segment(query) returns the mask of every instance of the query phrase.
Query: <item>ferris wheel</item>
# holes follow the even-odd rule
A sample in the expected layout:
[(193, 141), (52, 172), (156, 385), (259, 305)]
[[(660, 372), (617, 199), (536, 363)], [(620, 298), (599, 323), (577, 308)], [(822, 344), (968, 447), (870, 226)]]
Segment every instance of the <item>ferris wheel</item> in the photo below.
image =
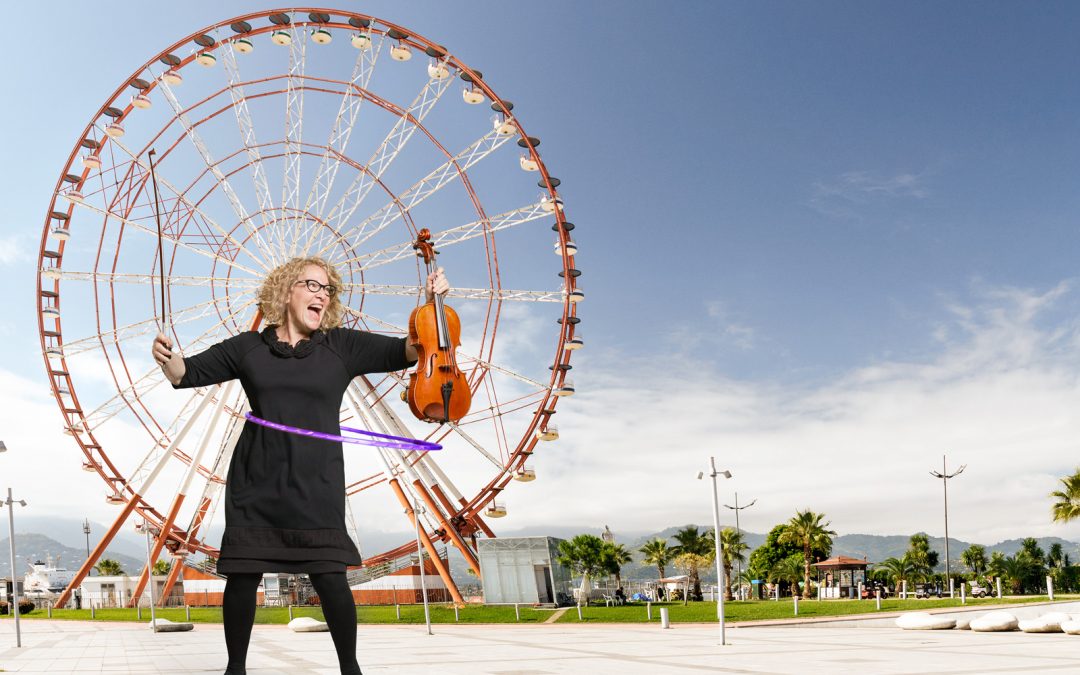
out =
[[(448, 49), (405, 28), (367, 15), (339, 10), (295, 9), (253, 13), (211, 25), (170, 45), (141, 65), (99, 106), (63, 166), (42, 232), (36, 293), (42, 351), (51, 389), (86, 469), (104, 480), (103, 498), (120, 509), (115, 521), (59, 602), (65, 602), (125, 522), (137, 513), (156, 536), (153, 553), (217, 555), (208, 536), (248, 404), (237, 382), (175, 393), (148, 354), (161, 315), (175, 342), (187, 356), (260, 323), (255, 294), (266, 272), (294, 256), (322, 256), (342, 273), (346, 326), (394, 335), (406, 335), (409, 309), (422, 301), (424, 271), (411, 246), (421, 228), (428, 227), (454, 286), (449, 296), (464, 325), (457, 363), (466, 371), (473, 399), (472, 412), (454, 424), (417, 422), (401, 399), (407, 372), (354, 379), (342, 404), (341, 423), (439, 442), (446, 451), (433, 454), (381, 448), (346, 452), (347, 523), (369, 566), (407, 555), (411, 542), (387, 551), (364, 551), (355, 522), (394, 513), (420, 519), (420, 536), (455, 601), (461, 598), (435, 545), (454, 546), (479, 575), (474, 538), (495, 536), (488, 522), (509, 512), (501, 493), (513, 482), (537, 478), (529, 460), (539, 445), (559, 438), (553, 419), (559, 399), (574, 394), (569, 357), (583, 345), (577, 313), (579, 269), (559, 187), (509, 101)], [(182, 565), (173, 565), (169, 587)]]

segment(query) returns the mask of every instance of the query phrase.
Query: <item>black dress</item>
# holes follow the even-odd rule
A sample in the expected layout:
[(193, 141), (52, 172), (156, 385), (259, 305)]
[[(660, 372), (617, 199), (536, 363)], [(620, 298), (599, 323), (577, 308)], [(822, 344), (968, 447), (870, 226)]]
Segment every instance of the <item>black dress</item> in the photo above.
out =
[[(360, 555), (346, 531), (344, 462), (341, 443), (277, 431), (247, 422), (233, 452), (225, 489), (225, 526), (217, 570), (223, 574), (246, 572), (330, 572), (361, 563)], [(362, 374), (402, 370), (410, 365), (405, 356), (405, 340), (346, 328), (317, 331), (294, 347), (278, 340), (276, 330), (272, 326), (259, 333), (250, 330), (225, 340), (184, 361), (186, 373), (175, 389), (206, 386), (238, 378), (247, 394), (254, 416), (292, 426), (334, 434), (340, 434), (340, 407), (345, 390), (353, 378)]]

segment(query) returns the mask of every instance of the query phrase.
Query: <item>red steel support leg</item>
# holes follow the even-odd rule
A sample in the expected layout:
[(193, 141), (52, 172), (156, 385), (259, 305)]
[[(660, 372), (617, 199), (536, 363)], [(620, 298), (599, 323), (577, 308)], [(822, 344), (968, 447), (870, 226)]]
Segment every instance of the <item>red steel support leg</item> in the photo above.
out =
[[(159, 601), (161, 607), (165, 607), (165, 600), (169, 595), (178, 577), (183, 564), (183, 558), (177, 558), (167, 578), (162, 591), (162, 596)], [(192, 540), (196, 537), (201, 526), (203, 519), (208, 511), (211, 501), (208, 497), (203, 502), (196, 514), (192, 527), (187, 539)]]
[(413, 484), (418, 493), (423, 499), (429, 508), (434, 512), (456, 548), (461, 552), (470, 568), (479, 576), (480, 570), (478, 561), (474, 553), (465, 543), (460, 534), (452, 524), (447, 520), (439, 506), (425, 488), (420, 480), (415, 480)]
[(134, 509), (141, 498), (137, 493), (130, 497), (120, 514), (102, 538), (91, 554), (80, 568), (73, 579), (54, 603), (54, 607), (61, 608), (67, 603), (74, 589), (78, 588), (92, 569)]
[[(464, 604), (464, 601), (445, 564), (438, 555), (434, 545), (424, 528), (420, 526), (419, 530), (422, 543), (429, 554), (433, 564), (446, 585), (454, 602)], [(406, 509), (411, 523), (415, 526), (417, 516), (413, 507), (408, 500), (397, 479), (393, 478), (389, 482), (403, 507)], [(420, 564), (423, 564), (421, 559)]]

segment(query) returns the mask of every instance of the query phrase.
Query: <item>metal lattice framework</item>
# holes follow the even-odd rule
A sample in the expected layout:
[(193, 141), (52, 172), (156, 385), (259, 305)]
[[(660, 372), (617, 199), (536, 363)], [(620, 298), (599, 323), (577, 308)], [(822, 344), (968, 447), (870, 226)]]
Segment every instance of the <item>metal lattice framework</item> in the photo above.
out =
[[(453, 545), (479, 574), (474, 539), (494, 535), (485, 519), (507, 514), (499, 496), (512, 480), (531, 481), (536, 474), (527, 463), (538, 443), (559, 438), (552, 420), (559, 397), (572, 394), (569, 357), (580, 345), (576, 251), (558, 187), (510, 104), (449, 50), (404, 28), (367, 15), (339, 10), (293, 9), (253, 13), (216, 24), (178, 41), (137, 68), (94, 114), (65, 163), (43, 225), (36, 293), (42, 351), (51, 389), (86, 468), (106, 482), (106, 499), (122, 510), (71, 586), (76, 587), (125, 521), (136, 512), (157, 536), (153, 552), (217, 554), (203, 534), (211, 527), (248, 402), (237, 382), (174, 394), (148, 355), (163, 308), (172, 337), (188, 355), (234, 334), (259, 327), (255, 297), (263, 275), (292, 256), (319, 255), (336, 265), (343, 277), (346, 326), (403, 335), (409, 309), (422, 299), (422, 272), (411, 245), (420, 227), (429, 227), (457, 283), (449, 295), (467, 327), (458, 356), (473, 389), (473, 412), (455, 424), (433, 425), (416, 422), (399, 399), (406, 373), (357, 378), (346, 393), (340, 419), (377, 431), (438, 441), (448, 448), (440, 457), (380, 448), (346, 463), (349, 532), (355, 537), (354, 500), (386, 501), (386, 487), (412, 522), (422, 510), (420, 536), (455, 598), (461, 600), (436, 546)], [(164, 309), (155, 291), (161, 280), (148, 153), (155, 149), (167, 296)], [(546, 284), (534, 273), (535, 251), (550, 255), (552, 241), (560, 262)], [(365, 566), (384, 566), (410, 549), (405, 545), (365, 556)], [(463, 88), (457, 101), (446, 95), (457, 81)], [(490, 120), (476, 114), (478, 104), (495, 111)], [(528, 184), (530, 174), (542, 190), (538, 198)]]

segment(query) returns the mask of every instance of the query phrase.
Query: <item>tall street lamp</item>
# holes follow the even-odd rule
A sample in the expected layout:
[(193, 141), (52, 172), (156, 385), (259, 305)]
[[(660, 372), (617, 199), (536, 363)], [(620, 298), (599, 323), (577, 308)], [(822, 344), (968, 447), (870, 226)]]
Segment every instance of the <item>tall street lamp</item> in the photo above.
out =
[(21, 638), (18, 585), (16, 575), (16, 563), (14, 537), (13, 512), (13, 505), (17, 503), (22, 506), (26, 507), (26, 502), (23, 500), (14, 501), (12, 497), (12, 490), (9, 486), (6, 500), (1, 503), (8, 505), (9, 517), (9, 545), (12, 585), (13, 602), (15, 625), (17, 640), (17, 647), (21, 647)]
[[(736, 525), (737, 532), (741, 539), (741, 531), (739, 523), (739, 511), (746, 509), (752, 506), (756, 503), (756, 498), (750, 502), (750, 503), (740, 507), (738, 504), (738, 496), (736, 491), (735, 494), (735, 505), (733, 506), (725, 504), (725, 508), (731, 509), (735, 511)], [(737, 571), (737, 584), (740, 591), (740, 599), (742, 599), (741, 570), (741, 558), (736, 558)]]
[(953, 478), (961, 474), (965, 469), (967, 465), (963, 465), (952, 474), (948, 474), (946, 468), (946, 458), (943, 454), (943, 467), (942, 472), (932, 471), (929, 473), (934, 477), (942, 479), (943, 484), (944, 502), (945, 532), (945, 548), (946, 562), (945, 566), (946, 580), (946, 585), (950, 585), (951, 579), (949, 547), (948, 522), (947, 480)]
[[(721, 637), (721, 645), (726, 645), (724, 606), (724, 598), (725, 578), (722, 559), (723, 550), (719, 528), (719, 507), (717, 487), (717, 476), (721, 475), (728, 479), (732, 477), (731, 472), (726, 470), (721, 472), (717, 471), (714, 457), (710, 457), (710, 471), (708, 475), (712, 478), (713, 496), (714, 537), (718, 586), (718, 601), (717, 608)], [(697, 477), (700, 481), (704, 476), (704, 472), (698, 472)]]
[(84, 522), (82, 526), (82, 530), (86, 537), (87, 560), (90, 556), (89, 541), (89, 537), (91, 530), (90, 525), (88, 519), (84, 519)]

